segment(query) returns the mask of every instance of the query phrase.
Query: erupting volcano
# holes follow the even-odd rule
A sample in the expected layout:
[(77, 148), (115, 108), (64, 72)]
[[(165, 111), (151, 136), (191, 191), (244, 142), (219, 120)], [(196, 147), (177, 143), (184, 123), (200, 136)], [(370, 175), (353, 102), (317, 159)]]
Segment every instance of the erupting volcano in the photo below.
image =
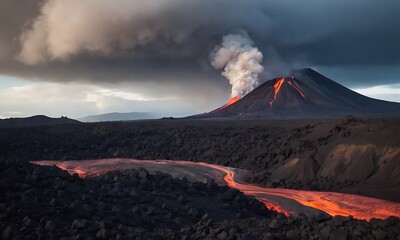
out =
[(200, 118), (221, 117), (262, 118), (301, 118), (342, 117), (350, 114), (362, 117), (371, 117), (400, 116), (400, 104), (370, 98), (357, 93), (331, 80), (311, 69), (303, 69), (293, 72), (291, 77), (283, 77), (271, 80), (264, 83), (240, 99), (234, 98), (230, 100), (227, 104), (209, 113), (195, 116)]

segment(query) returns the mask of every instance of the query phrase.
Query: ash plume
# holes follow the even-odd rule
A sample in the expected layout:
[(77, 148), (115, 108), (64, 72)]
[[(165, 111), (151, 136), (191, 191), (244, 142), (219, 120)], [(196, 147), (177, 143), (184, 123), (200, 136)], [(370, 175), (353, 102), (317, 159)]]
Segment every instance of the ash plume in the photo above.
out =
[(258, 78), (259, 74), (263, 72), (264, 68), (261, 64), (263, 59), (263, 55), (257, 48), (253, 46), (253, 42), (245, 32), (240, 34), (230, 34), (223, 37), (221, 45), (216, 47), (210, 54), (211, 64), (215, 69), (223, 69), (222, 75), (228, 79), (232, 87), (231, 92), (231, 97), (237, 97), (241, 98), (258, 86), (259, 82)]

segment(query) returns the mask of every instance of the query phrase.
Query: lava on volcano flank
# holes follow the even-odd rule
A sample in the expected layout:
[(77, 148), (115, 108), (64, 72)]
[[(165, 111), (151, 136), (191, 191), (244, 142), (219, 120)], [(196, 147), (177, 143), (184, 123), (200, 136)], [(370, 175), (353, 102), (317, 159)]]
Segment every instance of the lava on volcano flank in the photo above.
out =
[(274, 92), (273, 98), (269, 103), (269, 107), (272, 108), (273, 104), (273, 103), (276, 99), (279, 92), (282, 86), (282, 85), (285, 81), (293, 88), (304, 98), (306, 96), (291, 82), (295, 80), (296, 79), (292, 76), (289, 78), (280, 78), (276, 79), (274, 86), (273, 84)]
[(240, 98), (238, 96), (234, 96), (236, 97), (233, 97), (224, 105), (212, 111), (211, 113), (220, 111), (224, 109), (238, 101)]

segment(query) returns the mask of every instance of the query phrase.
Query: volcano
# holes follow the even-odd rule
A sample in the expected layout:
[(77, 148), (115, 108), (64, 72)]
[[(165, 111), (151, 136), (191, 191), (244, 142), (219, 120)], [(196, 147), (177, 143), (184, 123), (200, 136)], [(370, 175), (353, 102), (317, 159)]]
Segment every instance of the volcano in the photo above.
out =
[(342, 117), (348, 115), (352, 115), (362, 117), (396, 117), (400, 116), (400, 103), (391, 102), (370, 98), (355, 92), (337, 83), (309, 68), (294, 71), (292, 76), (273, 79), (264, 83), (242, 98), (234, 101), (230, 100), (227, 104), (208, 113), (195, 116), (205, 118), (225, 117), (248, 118), (319, 118), (323, 117), (328, 118)]

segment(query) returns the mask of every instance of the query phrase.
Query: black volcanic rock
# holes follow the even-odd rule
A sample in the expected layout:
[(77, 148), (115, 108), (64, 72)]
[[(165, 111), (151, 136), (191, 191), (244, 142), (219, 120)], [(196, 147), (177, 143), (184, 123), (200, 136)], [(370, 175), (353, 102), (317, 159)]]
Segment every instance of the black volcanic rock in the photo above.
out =
[(33, 116), (24, 118), (16, 118), (0, 119), (0, 128), (13, 128), (26, 127), (47, 126), (61, 125), (72, 124), (76, 124), (80, 123), (79, 121), (67, 118), (68, 117), (52, 118), (42, 115), (35, 115), (37, 116)]
[[(311, 69), (308, 68), (296, 71), (289, 77), (273, 79), (264, 83), (241, 99), (233, 104), (222, 109), (205, 114), (195, 116), (199, 118), (228, 117), (247, 118), (295, 118), (299, 119), (304, 118), (323, 118), (342, 117), (351, 114), (357, 116), (379, 117), (388, 116), (400, 116), (400, 103), (388, 102), (367, 97), (357, 93), (331, 80)], [(275, 88), (279, 88), (278, 92)]]
[[(274, 217), (276, 213), (268, 211), (262, 203), (237, 191), (233, 193), (240, 201), (237, 207), (232, 199), (222, 202), (216, 197), (218, 193), (232, 191), (230, 188), (173, 178), (165, 174), (149, 175), (145, 169), (117, 171), (96, 178), (80, 179), (54, 167), (42, 167), (23, 162), (0, 160), (0, 181), (3, 186), (0, 190), (0, 233), (3, 239), (33, 239), (38, 239), (38, 235), (45, 239), (60, 239), (64, 237), (75, 237), (72, 239), (121, 239), (117, 234), (127, 235), (132, 234), (128, 239), (155, 239), (151, 237), (136, 236), (142, 232), (161, 232), (160, 235), (188, 226), (195, 224), (203, 220), (220, 222), (224, 220), (233, 219), (246, 207), (249, 217), (255, 217), (261, 219), (268, 217)], [(129, 194), (133, 191), (141, 193), (134, 197)], [(175, 201), (181, 196), (185, 201)], [(147, 181), (143, 182), (142, 176), (146, 176)]]
[[(143, 184), (139, 176), (143, 169), (118, 171), (94, 178), (80, 179), (54, 167), (35, 166), (27, 163), (3, 159), (0, 163), (0, 182), (6, 183), (7, 188), (0, 191), (0, 239), (128, 239), (246, 239), (324, 239), (328, 237), (332, 239), (395, 239), (400, 233), (400, 218), (391, 217), (386, 220), (375, 219), (370, 222), (341, 217), (325, 217), (309, 218), (303, 214), (299, 219), (268, 211), (262, 203), (237, 191), (233, 191), (226, 187), (177, 179), (165, 174), (148, 175), (148, 181)], [(239, 205), (235, 207), (235, 200), (219, 200), (216, 194), (226, 192), (240, 200)], [(132, 198), (129, 193), (133, 191), (141, 192), (140, 196)], [(237, 219), (236, 214), (245, 210), (247, 215)], [(175, 201), (179, 196), (185, 196), (185, 202)], [(34, 176), (40, 173), (40, 177)]]

